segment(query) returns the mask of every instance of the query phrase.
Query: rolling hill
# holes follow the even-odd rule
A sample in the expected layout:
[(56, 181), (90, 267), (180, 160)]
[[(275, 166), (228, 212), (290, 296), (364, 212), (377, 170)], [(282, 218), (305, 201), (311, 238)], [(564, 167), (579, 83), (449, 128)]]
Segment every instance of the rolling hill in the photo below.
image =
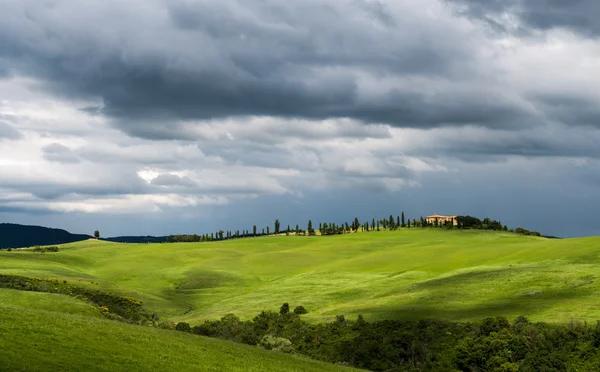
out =
[(295, 371), (299, 372), (310, 371), (340, 372), (357, 370), (290, 355), (267, 351), (259, 348), (213, 339), (154, 328), (137, 326), (103, 319), (95, 308), (85, 303), (66, 296), (54, 294), (25, 292), (4, 289), (0, 290), (0, 371), (24, 371), (185, 371)]
[(0, 249), (5, 248), (18, 248), (39, 245), (49, 245), (62, 244), (80, 241), (90, 239), (92, 236), (81, 234), (72, 234), (64, 230), (37, 226), (31, 226), (7, 223), (0, 223)]
[(417, 228), (322, 237), (265, 237), (206, 243), (145, 244), (124, 244), (90, 240), (64, 245), (59, 253), (39, 254), (26, 250), (0, 253), (0, 273), (63, 279), (142, 300), (147, 308), (160, 314), (161, 318), (196, 323), (233, 313), (247, 320), (263, 310), (276, 310), (285, 301), (292, 306), (303, 305), (310, 311), (305, 318), (313, 321), (330, 320), (340, 313), (350, 317), (362, 314), (367, 320), (400, 319), (478, 320), (487, 316), (503, 315), (512, 318), (526, 314), (530, 319), (554, 322), (568, 322), (572, 319), (594, 321), (600, 318), (600, 305), (597, 300), (600, 293), (600, 237), (554, 240), (508, 233), (471, 230), (467, 231)]

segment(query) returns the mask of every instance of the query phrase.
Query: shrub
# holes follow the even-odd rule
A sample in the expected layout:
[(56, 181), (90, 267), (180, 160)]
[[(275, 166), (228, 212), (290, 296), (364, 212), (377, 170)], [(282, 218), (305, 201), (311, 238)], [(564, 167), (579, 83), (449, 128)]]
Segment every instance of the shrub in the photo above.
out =
[(189, 324), (185, 322), (180, 322), (176, 324), (175, 329), (177, 331), (186, 332), (190, 332), (191, 330), (191, 328)]
[(261, 340), (259, 344), (262, 347), (268, 350), (278, 351), (285, 353), (293, 353), (294, 351), (291, 341), (288, 339), (280, 337), (276, 337), (271, 335), (265, 335)]
[(12, 248), (9, 248), (7, 249), (9, 253), (10, 252), (12, 251)]
[(175, 323), (172, 321), (164, 321), (158, 324), (158, 328), (171, 330), (175, 329)]
[(295, 308), (293, 312), (298, 315), (305, 314), (307, 313), (307, 311), (304, 306), (302, 306), (300, 305)]
[(45, 253), (46, 252), (58, 252), (59, 250), (60, 249), (56, 246), (45, 247), (35, 246), (32, 251), (35, 252)]
[(283, 303), (280, 309), (280, 314), (288, 314), (290, 310), (289, 308), (289, 304), (286, 302), (287, 303)]

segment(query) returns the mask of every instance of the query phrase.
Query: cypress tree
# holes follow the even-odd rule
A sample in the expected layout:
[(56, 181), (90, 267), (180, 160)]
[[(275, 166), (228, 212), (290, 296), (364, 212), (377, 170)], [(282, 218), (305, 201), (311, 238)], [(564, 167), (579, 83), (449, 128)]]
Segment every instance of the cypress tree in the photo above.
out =
[(411, 226), (411, 222), (409, 218), (408, 220), (408, 224), (407, 225), (409, 229)]
[(253, 235), (256, 236), (257, 234), (257, 228), (255, 224), (253, 227)]
[(380, 231), (380, 225), (378, 220), (376, 224), (377, 231)]
[(371, 225), (371, 230), (375, 230), (375, 220), (373, 217)]
[(404, 227), (405, 227), (405, 218), (404, 213), (402, 210), (401, 219), (401, 226)]
[(270, 236), (270, 228), (267, 226), (266, 231), (268, 236), (269, 234)]
[(392, 215), (390, 215), (389, 218), (389, 223), (390, 229), (394, 229), (395, 228), (394, 223), (394, 219)]
[(275, 228), (274, 233), (277, 234), (280, 232), (280, 223), (278, 219), (276, 219), (275, 222)]
[(397, 226), (401, 226), (400, 217), (401, 216), (397, 216), (396, 221)]
[(308, 222), (308, 226), (307, 230), (310, 236), (313, 232), (314, 232), (312, 224), (312, 222), (310, 219)]

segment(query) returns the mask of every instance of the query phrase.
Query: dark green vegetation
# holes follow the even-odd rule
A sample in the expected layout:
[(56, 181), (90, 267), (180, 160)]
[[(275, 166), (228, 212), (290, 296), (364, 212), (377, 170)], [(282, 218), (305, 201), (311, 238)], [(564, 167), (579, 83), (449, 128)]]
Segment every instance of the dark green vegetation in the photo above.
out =
[(177, 330), (253, 345), (278, 342), (284, 352), (295, 352), (317, 359), (377, 371), (578, 371), (600, 371), (600, 324), (589, 326), (585, 324), (553, 325), (541, 323), (531, 323), (524, 317), (518, 317), (511, 325), (505, 317), (487, 318), (477, 323), (458, 323), (438, 321), (380, 321), (369, 323), (359, 314), (357, 321), (349, 321), (341, 314), (331, 323), (311, 324), (301, 320), (299, 316), (289, 312), (285, 303), (280, 312), (262, 312), (251, 321), (243, 321), (231, 314), (217, 321), (207, 321), (191, 328), (186, 322), (177, 324)]
[(277, 371), (305, 372), (336, 372), (351, 371), (352, 369), (312, 360), (304, 357), (279, 353), (211, 338), (200, 337), (184, 333), (104, 319), (96, 308), (72, 297), (58, 294), (28, 292), (5, 289), (0, 289), (0, 372), (74, 371), (162, 371), (177, 372), (200, 371), (266, 372)]
[(4, 275), (0, 274), (0, 288), (12, 289), (26, 291), (53, 293), (61, 294), (70, 296), (84, 300), (97, 307), (100, 312), (108, 318), (118, 320), (146, 325), (152, 325), (157, 318), (157, 314), (148, 314), (142, 306), (142, 303), (134, 299), (68, 284), (66, 280), (62, 281), (45, 279), (29, 278), (11, 275)]
[(50, 246), (46, 247), (36, 246), (37, 247), (33, 247), (32, 250), (34, 252), (44, 253), (49, 252), (58, 252), (59, 250), (60, 249), (56, 246)]
[(27, 226), (15, 224), (0, 223), (0, 249), (5, 248), (14, 248), (44, 245), (53, 245), (62, 244), (86, 240), (91, 237), (88, 235), (84, 235), (72, 234), (64, 230), (35, 226)]

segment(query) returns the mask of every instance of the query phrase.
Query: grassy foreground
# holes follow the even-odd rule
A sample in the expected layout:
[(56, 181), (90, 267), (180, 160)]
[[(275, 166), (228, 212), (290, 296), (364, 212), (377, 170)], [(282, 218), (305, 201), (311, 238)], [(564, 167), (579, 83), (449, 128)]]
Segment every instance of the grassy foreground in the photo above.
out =
[(158, 312), (162, 319), (198, 323), (205, 319), (215, 319), (231, 312), (247, 320), (263, 310), (277, 310), (283, 301), (309, 309), (308, 320), (328, 320), (339, 314), (350, 316), (363, 314), (367, 320), (386, 319), (409, 319), (478, 320), (487, 316), (502, 315), (511, 318), (524, 314), (534, 321), (567, 322), (572, 319), (594, 321), (600, 318), (600, 282), (600, 237), (552, 240), (506, 233), (482, 231), (450, 231), (430, 229), (404, 229), (400, 231), (373, 232), (324, 237), (266, 237), (207, 243), (151, 244), (127, 244), (87, 241), (62, 246), (59, 253), (35, 253), (26, 251), (0, 252), (0, 273), (64, 279), (76, 285), (86, 285), (140, 299), (149, 310)]
[(137, 326), (98, 318), (99, 313), (91, 306), (67, 296), (0, 289), (0, 367), (0, 371), (210, 371), (341, 371), (355, 370), (334, 365), (229, 342), (154, 328)]

